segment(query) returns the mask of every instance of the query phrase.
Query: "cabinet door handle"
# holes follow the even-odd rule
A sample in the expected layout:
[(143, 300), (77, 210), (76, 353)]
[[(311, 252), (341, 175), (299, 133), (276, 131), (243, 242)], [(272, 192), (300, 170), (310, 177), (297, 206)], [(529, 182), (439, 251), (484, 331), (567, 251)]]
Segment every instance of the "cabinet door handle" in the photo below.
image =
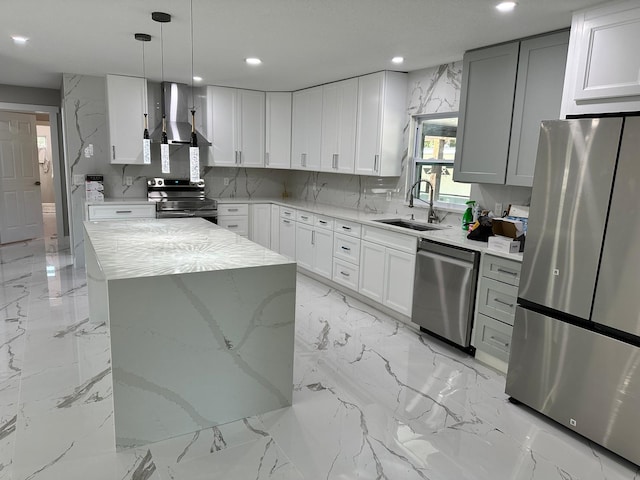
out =
[(351, 231), (351, 227), (343, 226), (342, 225), (342, 229), (346, 230), (347, 231)]
[(340, 271), (341, 274), (346, 277), (350, 277), (350, 274), (346, 272), (342, 271)]
[(375, 155), (374, 158), (374, 167), (373, 169), (376, 173), (378, 171), (379, 155)]
[(319, 223), (325, 225), (327, 224), (327, 222), (323, 220), (319, 220)]
[(288, 220), (287, 219), (283, 219), (283, 223), (288, 224), (292, 223)]
[(500, 340), (493, 336), (490, 336), (490, 339), (499, 344), (505, 346), (503, 347), (508, 348), (510, 344)]
[(267, 153), (269, 152), (265, 153), (265, 165), (269, 165), (270, 157), (269, 153)]
[(238, 224), (231, 224), (227, 226), (229, 227), (227, 228), (238, 228)]
[(304, 220), (308, 220), (308, 218), (310, 217), (306, 216), (301, 215), (301, 218)]
[(229, 207), (228, 212), (237, 212), (238, 210), (238, 208), (230, 208)]
[(132, 210), (118, 210), (114, 213), (119, 214), (131, 214), (132, 212)]
[(341, 246), (341, 250), (342, 249), (346, 251), (351, 251), (351, 249), (349, 247)]
[(116, 148), (114, 144), (112, 147), (112, 159), (115, 160), (116, 158)]
[(514, 277), (518, 275), (518, 273), (516, 272), (511, 271), (500, 268), (499, 269), (498, 267), (497, 272), (514, 276)]
[(311, 244), (314, 245), (315, 245), (315, 231), (312, 231)]
[(332, 168), (337, 169), (338, 167), (338, 154), (333, 154), (332, 163)]
[(498, 298), (494, 298), (494, 301), (497, 303), (499, 303), (509, 307), (512, 308), (514, 307), (514, 305), (513, 303), (509, 303), (502, 300)]
[(284, 211), (284, 213), (283, 211), (284, 215), (290, 216), (292, 213), (288, 211)]
[(238, 164), (242, 164), (242, 151), (238, 151)]

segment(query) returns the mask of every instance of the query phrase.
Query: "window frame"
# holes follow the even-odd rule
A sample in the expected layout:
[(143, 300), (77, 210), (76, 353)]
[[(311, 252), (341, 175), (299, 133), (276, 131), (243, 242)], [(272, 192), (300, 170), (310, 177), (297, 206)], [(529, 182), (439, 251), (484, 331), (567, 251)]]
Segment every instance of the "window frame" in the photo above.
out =
[[(424, 120), (433, 120), (457, 117), (459, 120), (459, 111), (451, 112), (413, 115), (411, 118), (412, 127), (411, 129), (409, 165), (408, 166), (409, 170), (406, 176), (407, 180), (405, 191), (405, 205), (409, 204), (408, 190), (416, 180), (417, 163), (425, 163), (423, 159), (417, 157), (419, 147), (417, 142), (422, 138), (420, 130)], [(434, 185), (436, 189), (433, 206), (439, 210), (458, 212), (464, 212), (466, 209), (466, 205), (462, 204), (438, 201), (436, 196), (439, 192), (439, 185)], [(428, 202), (419, 198), (414, 197), (413, 203), (415, 207), (424, 208), (429, 208)], [(453, 175), (454, 161), (448, 162), (436, 163), (439, 164), (445, 163), (450, 167)]]

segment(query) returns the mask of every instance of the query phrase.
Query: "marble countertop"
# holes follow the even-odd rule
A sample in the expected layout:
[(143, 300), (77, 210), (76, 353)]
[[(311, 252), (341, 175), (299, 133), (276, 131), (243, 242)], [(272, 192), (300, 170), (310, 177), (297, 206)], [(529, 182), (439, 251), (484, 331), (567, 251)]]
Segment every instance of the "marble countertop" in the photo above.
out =
[(353, 221), (366, 225), (406, 234), (430, 240), (473, 250), (521, 262), (523, 257), (522, 253), (511, 254), (488, 249), (488, 242), (477, 241), (466, 239), (468, 233), (457, 226), (435, 224), (440, 228), (438, 230), (424, 231), (418, 231), (377, 222), (375, 220), (396, 218), (409, 219), (405, 216), (392, 213), (366, 212), (328, 205), (290, 199), (266, 198), (254, 198), (250, 199), (236, 198), (225, 198), (216, 200), (220, 203), (270, 203), (318, 214), (325, 215), (344, 220)]
[(146, 219), (108, 222), (84, 222), (85, 231), (94, 249), (101, 268), (107, 280), (181, 274), (294, 263), (281, 255), (200, 218), (182, 218), (178, 219)]

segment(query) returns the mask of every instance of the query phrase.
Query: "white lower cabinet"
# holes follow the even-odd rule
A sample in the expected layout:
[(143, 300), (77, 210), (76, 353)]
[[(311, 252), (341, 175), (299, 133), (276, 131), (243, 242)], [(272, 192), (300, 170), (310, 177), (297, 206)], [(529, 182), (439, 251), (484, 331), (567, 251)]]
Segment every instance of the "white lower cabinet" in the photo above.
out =
[(218, 204), (218, 213), (217, 224), (221, 227), (225, 228), (241, 236), (245, 237), (249, 237), (249, 211), (248, 204)]
[(337, 283), (345, 286), (357, 292), (358, 286), (359, 266), (339, 259), (334, 256), (333, 263), (333, 271), (332, 280)]
[(87, 220), (92, 221), (122, 220), (131, 219), (152, 218), (156, 218), (156, 207), (154, 203), (146, 204), (112, 204), (95, 205), (87, 205)]
[(362, 226), (362, 241), (360, 251), (359, 280), (359, 292), (364, 295), (406, 316), (411, 316), (417, 242), (416, 237), (373, 227)]
[(302, 267), (328, 278), (332, 277), (333, 249), (333, 231), (328, 229), (316, 228), (311, 224), (297, 222), (295, 239), (296, 247), (296, 262)]
[(279, 233), (280, 211), (280, 206), (276, 205), (271, 205), (270, 231), (270, 246), (271, 250), (278, 252), (280, 251), (279, 242)]
[(383, 296), (383, 304), (407, 316), (411, 316), (416, 254), (414, 255), (388, 248), (387, 247), (385, 255), (385, 276)]
[(272, 213), (271, 204), (251, 204), (249, 210), (250, 223), (249, 234), (249, 239), (267, 248), (273, 248), (271, 245), (271, 215)]
[(281, 216), (279, 222), (279, 253), (285, 256), (291, 260), (296, 260), (296, 222), (292, 219)]

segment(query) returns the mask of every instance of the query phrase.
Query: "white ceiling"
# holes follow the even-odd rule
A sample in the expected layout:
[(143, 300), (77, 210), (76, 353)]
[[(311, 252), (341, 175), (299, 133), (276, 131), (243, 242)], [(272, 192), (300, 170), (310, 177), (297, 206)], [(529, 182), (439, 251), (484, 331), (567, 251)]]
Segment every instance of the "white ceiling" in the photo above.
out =
[[(602, 2), (598, 0), (520, 0), (516, 11), (503, 15), (493, 8), (497, 0), (192, 0), (194, 19), (194, 70), (206, 84), (265, 90), (293, 90), (384, 69), (411, 71), (461, 59), (465, 50), (568, 27), (572, 11)], [(151, 19), (151, 11), (164, 11), (174, 16), (172, 22), (164, 25), (165, 79), (185, 83), (191, 82), (190, 0), (2, 0), (0, 20), (0, 84), (61, 88), (61, 73), (100, 75), (108, 73), (142, 76), (142, 44), (133, 38), (135, 32), (148, 33), (154, 38), (145, 47), (147, 77), (158, 81), (161, 76), (160, 25)], [(10, 35), (22, 35), (31, 38), (26, 46), (15, 46)], [(242, 59), (251, 56), (262, 58), (264, 64), (250, 68)], [(405, 63), (399, 67), (392, 65), (389, 60), (396, 55), (405, 56)]]

